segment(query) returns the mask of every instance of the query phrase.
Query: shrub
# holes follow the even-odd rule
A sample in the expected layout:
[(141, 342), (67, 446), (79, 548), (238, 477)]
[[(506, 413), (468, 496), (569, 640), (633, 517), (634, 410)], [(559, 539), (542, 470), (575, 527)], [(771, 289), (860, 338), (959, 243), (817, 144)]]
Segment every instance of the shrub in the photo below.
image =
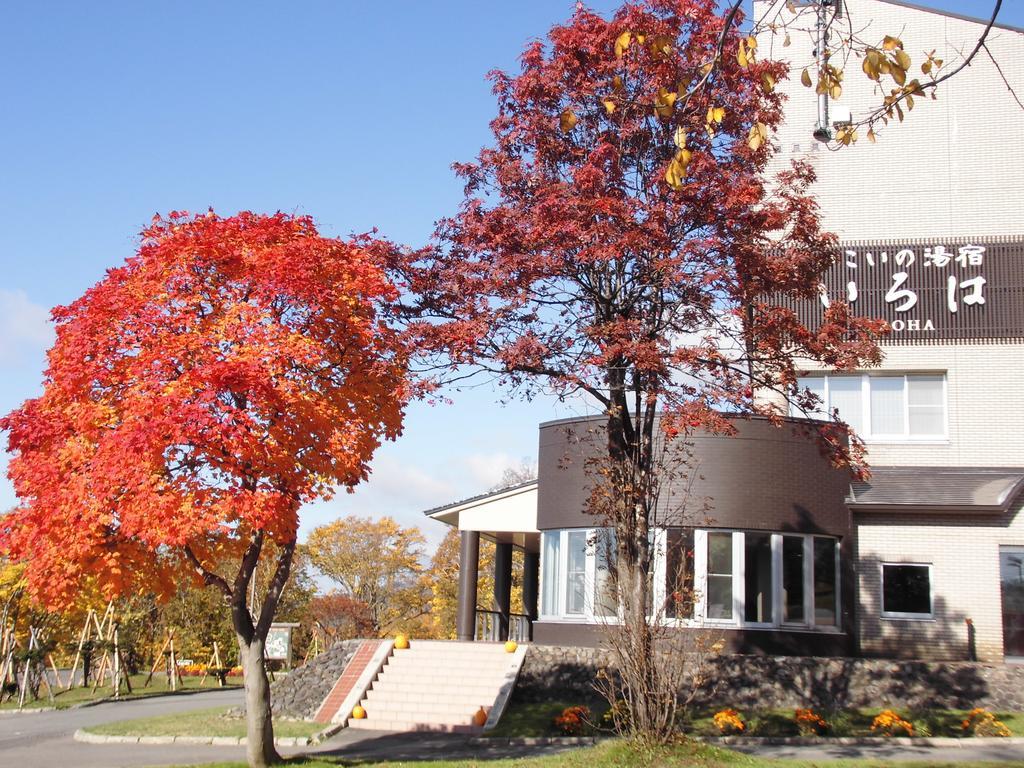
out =
[(821, 735), (825, 733), (829, 730), (829, 725), (826, 720), (809, 708), (799, 708), (795, 710), (794, 719), (799, 733), (803, 736), (810, 736)]
[(913, 724), (902, 718), (892, 710), (884, 710), (874, 718), (871, 727), (872, 733), (879, 733), (884, 736), (888, 737), (897, 736), (914, 736), (914, 728)]
[(609, 709), (604, 712), (601, 718), (601, 728), (608, 730), (612, 730), (618, 733), (624, 733), (629, 731), (629, 709), (626, 701), (618, 699)]
[(585, 706), (570, 706), (563, 710), (562, 713), (554, 718), (554, 724), (564, 735), (575, 736), (582, 735), (587, 729), (591, 716), (591, 712), (589, 708)]
[(996, 719), (993, 713), (983, 708), (976, 708), (971, 710), (962, 722), (962, 730), (967, 734), (979, 737), (1011, 737), (1010, 731), (1004, 723)]
[(722, 735), (732, 735), (742, 733), (746, 727), (744, 722), (739, 712), (733, 709), (723, 709), (715, 714), (713, 717), (714, 724)]

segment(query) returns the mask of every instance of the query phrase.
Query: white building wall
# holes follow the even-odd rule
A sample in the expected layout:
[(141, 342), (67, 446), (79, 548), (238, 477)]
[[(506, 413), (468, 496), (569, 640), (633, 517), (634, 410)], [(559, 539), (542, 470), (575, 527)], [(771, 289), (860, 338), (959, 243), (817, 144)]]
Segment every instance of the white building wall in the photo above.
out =
[[(858, 144), (833, 151), (811, 138), (818, 114), (815, 91), (800, 84), (801, 70), (807, 65), (815, 81), (813, 15), (809, 8), (790, 34), (792, 46), (782, 47), (784, 32), (761, 35), (759, 55), (791, 62), (792, 76), (777, 87), (789, 97), (771, 173), (788, 166), (794, 157), (810, 160), (819, 178), (814, 189), (825, 225), (843, 241), (963, 238), (979, 240), (994, 236), (1024, 236), (1024, 110), (1015, 101), (1003, 78), (1024, 98), (1024, 33), (1006, 28), (993, 28), (986, 43), (1004, 75), (983, 50), (966, 70), (939, 86), (937, 100), (919, 99), (902, 124), (895, 121), (878, 132), (877, 144), (869, 143), (862, 128)], [(999, 545), (1024, 546), (1024, 514), (1020, 502), (1004, 518), (882, 513), (856, 514), (857, 544), (858, 616), (861, 650), (867, 654), (965, 658), (968, 651), (967, 618), (973, 621), (977, 654), (981, 660), (999, 661), (1003, 655), (999, 568)], [(869, 443), (868, 460), (874, 466), (1024, 466), (1024, 344), (967, 342), (906, 345), (885, 344), (881, 372), (945, 372), (947, 376), (948, 440), (936, 443)], [(901, 38), (913, 64), (908, 77), (924, 79), (919, 67), (929, 50), (953, 67), (979, 38), (984, 24), (884, 0), (844, 0), (843, 29), (856, 28), (861, 39), (879, 43), (887, 33)], [(881, 618), (881, 562), (929, 563), (932, 567), (934, 619), (920, 621)], [(881, 102), (883, 93), (861, 72), (859, 59), (849, 61), (839, 103), (849, 108), (855, 118)], [(757, 1), (753, 18), (760, 19), (785, 3)], [(978, 14), (992, 10), (987, 2), (978, 6)], [(895, 84), (885, 76), (886, 92)]]
[[(963, 660), (968, 658), (967, 618), (973, 621), (977, 658), (982, 661), (1002, 661), (1003, 644), (999, 562), (999, 546), (1024, 546), (1024, 514), (1019, 503), (1006, 517), (945, 515), (864, 513), (855, 516), (857, 535), (858, 620), (861, 650), (866, 655), (933, 657)], [(934, 619), (920, 620), (882, 618), (881, 613), (881, 562), (931, 564)]]
[[(895, 121), (879, 132), (877, 144), (869, 143), (863, 129), (857, 144), (834, 152), (812, 139), (817, 113), (815, 90), (800, 85), (800, 73), (806, 65), (815, 81), (812, 8), (804, 9), (790, 36), (792, 44), (783, 48), (784, 31), (760, 36), (759, 56), (790, 62), (792, 75), (777, 87), (790, 98), (785, 108), (786, 121), (775, 137), (780, 149), (773, 162), (773, 171), (786, 167), (794, 157), (810, 159), (820, 177), (815, 189), (826, 227), (845, 240), (1024, 235), (1021, 202), (1024, 196), (1024, 110), (1017, 105), (992, 60), (982, 50), (969, 67), (938, 87), (936, 100), (920, 97), (902, 124)], [(880, 44), (886, 34), (900, 37), (913, 62), (908, 78), (926, 80), (919, 67), (931, 49), (952, 68), (961, 57), (957, 51), (970, 50), (983, 29), (983, 24), (883, 0), (843, 0), (844, 14), (836, 28), (846, 31), (851, 24), (862, 40)], [(997, 27), (991, 31), (986, 44), (1019, 97), (1024, 99), (1024, 33)], [(855, 118), (877, 105), (895, 84), (883, 75), (884, 94), (862, 73), (860, 60), (851, 59), (846, 68), (842, 97), (835, 103), (849, 107)], [(757, 20), (786, 3), (757, 1), (753, 9)], [(978, 13), (990, 12), (991, 3), (978, 3)], [(780, 22), (794, 17), (783, 9)]]

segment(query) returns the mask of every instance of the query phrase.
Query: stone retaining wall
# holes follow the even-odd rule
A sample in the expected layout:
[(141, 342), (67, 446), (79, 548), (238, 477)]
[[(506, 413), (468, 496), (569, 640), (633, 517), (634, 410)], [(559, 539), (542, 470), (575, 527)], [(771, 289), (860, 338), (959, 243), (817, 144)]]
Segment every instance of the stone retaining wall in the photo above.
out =
[[(1024, 710), (1024, 666), (962, 662), (933, 662), (855, 658), (783, 657), (739, 655), (723, 655), (711, 661), (713, 683), (701, 694), (701, 704), (753, 708), (792, 708), (809, 706), (823, 709), (888, 706), (913, 708), (924, 707), (968, 709), (978, 705), (995, 710)], [(558, 646), (530, 646), (517, 684), (516, 697), (529, 702), (553, 698), (592, 698), (596, 695), (591, 685), (598, 670), (609, 665), (610, 655), (601, 649)]]
[(346, 640), (338, 643), (305, 664), (293, 670), (284, 679), (274, 682), (271, 686), (271, 698), (274, 715), (280, 717), (311, 720), (341, 674), (345, 666), (362, 641), (358, 640)]

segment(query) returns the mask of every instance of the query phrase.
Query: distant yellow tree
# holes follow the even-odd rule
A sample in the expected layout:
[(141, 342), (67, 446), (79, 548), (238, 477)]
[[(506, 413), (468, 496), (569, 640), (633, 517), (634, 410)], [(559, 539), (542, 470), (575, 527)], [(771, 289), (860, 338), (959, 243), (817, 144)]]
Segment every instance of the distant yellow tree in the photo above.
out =
[(305, 549), (313, 566), (323, 574), (340, 585), (343, 592), (365, 603), (369, 610), (374, 634), (382, 636), (398, 631), (419, 631), (423, 626), (422, 618), (428, 611), (429, 592), (423, 580), (424, 536), (418, 527), (403, 528), (392, 518), (347, 517), (314, 529), (310, 534)]
[[(455, 638), (459, 563), (459, 532), (455, 529), (450, 529), (434, 554), (429, 569), (423, 578), (430, 591), (430, 631), (433, 636), (442, 639)], [(495, 609), (493, 572), (495, 547), (492, 541), (481, 540), (478, 579), (477, 607), (487, 610)], [(511, 609), (512, 613), (523, 613), (522, 588), (523, 559), (521, 551), (515, 548), (513, 555)]]

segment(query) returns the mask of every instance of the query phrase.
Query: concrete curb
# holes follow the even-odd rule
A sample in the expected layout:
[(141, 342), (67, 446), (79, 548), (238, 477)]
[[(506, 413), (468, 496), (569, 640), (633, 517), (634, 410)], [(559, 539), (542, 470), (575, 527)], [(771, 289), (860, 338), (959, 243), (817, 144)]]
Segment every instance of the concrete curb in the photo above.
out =
[[(128, 736), (95, 734), (82, 729), (74, 731), (73, 739), (79, 742), (93, 744), (124, 744), (147, 745), (192, 744), (219, 746), (244, 746), (248, 743), (246, 737), (213, 737), (191, 736)], [(275, 738), (275, 745), (285, 747), (309, 746), (318, 742), (314, 741), (320, 734), (313, 737), (283, 737)]]
[(0, 709), (0, 716), (7, 715), (11, 715), (34, 714), (44, 712), (58, 711), (59, 708), (55, 706), (49, 706), (45, 707), (27, 707), (20, 709)]
[(603, 737), (491, 737), (483, 736), (481, 737), (473, 737), (467, 740), (469, 744), (482, 746), (487, 745), (532, 746), (562, 745), (567, 746), (591, 746), (598, 743)]
[(1024, 745), (1024, 737), (836, 737), (771, 737), (724, 736), (720, 737), (706, 737), (699, 740), (710, 744), (732, 746), (874, 746), (888, 745), (936, 747), (969, 747), (973, 745)]
[(310, 739), (310, 744), (317, 745), (325, 741), (346, 728), (346, 723), (334, 723), (315, 734)]

